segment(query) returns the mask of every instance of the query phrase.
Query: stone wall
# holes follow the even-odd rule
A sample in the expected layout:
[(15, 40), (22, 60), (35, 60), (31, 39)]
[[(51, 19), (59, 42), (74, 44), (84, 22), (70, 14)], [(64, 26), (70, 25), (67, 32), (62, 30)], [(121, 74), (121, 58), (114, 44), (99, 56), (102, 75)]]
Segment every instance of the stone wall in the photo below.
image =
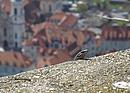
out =
[(128, 50), (116, 52), (102, 56), (90, 58), (89, 60), (85, 60), (71, 61), (45, 68), (37, 69), (30, 71), (18, 74), (13, 76), (9, 76), (0, 78), (0, 93), (130, 93), (130, 49), (128, 49)]

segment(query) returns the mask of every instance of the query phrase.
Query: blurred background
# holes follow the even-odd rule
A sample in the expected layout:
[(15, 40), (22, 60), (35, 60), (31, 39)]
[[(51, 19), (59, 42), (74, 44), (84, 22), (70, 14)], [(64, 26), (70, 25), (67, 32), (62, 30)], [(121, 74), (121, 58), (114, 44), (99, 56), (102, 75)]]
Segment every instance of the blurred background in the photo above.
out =
[(91, 57), (98, 56), (113, 52), (130, 48), (130, 20), (129, 22), (130, 16), (130, 0), (0, 0), (0, 76), (13, 75), (21, 72), (39, 68), (46, 67), (52, 65), (58, 64), (66, 61), (73, 60), (73, 59), (77, 53), (85, 49), (89, 50), (82, 56), (82, 60), (83, 59)]

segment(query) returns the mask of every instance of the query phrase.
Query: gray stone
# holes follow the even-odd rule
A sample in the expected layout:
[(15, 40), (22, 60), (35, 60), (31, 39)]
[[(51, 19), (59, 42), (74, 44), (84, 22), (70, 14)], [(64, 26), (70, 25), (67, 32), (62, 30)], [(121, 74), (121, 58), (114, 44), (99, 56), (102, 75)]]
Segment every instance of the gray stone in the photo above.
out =
[[(130, 79), (130, 49), (124, 51), (120, 51), (102, 56), (90, 58), (90, 60), (81, 60), (65, 62), (57, 65), (52, 66), (45, 68), (37, 69), (30, 71), (18, 74), (13, 76), (9, 76), (0, 78), (0, 93), (130, 93), (130, 87), (129, 89)], [(124, 86), (120, 84), (125, 84), (125, 86)], [(116, 86), (113, 87), (113, 85), (117, 85)], [(119, 87), (117, 84), (119, 83)]]

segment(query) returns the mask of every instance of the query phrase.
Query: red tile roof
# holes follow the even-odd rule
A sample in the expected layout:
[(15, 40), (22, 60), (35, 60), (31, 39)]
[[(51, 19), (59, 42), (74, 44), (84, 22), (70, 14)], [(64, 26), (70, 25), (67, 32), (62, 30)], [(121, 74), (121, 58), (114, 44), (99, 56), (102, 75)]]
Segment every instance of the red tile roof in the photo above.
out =
[(63, 12), (57, 12), (53, 14), (50, 18), (50, 20), (57, 20), (61, 21), (65, 16), (66, 14)]
[(71, 27), (76, 24), (77, 20), (77, 18), (73, 15), (71, 13), (57, 12), (51, 16), (50, 19), (52, 21), (58, 21), (58, 24), (57, 25), (64, 27)]
[(45, 66), (46, 65), (53, 65), (58, 64), (69, 60), (72, 58), (68, 55), (70, 54), (65, 50), (58, 49), (54, 51), (53, 52), (50, 56), (46, 57), (43, 57), (39, 58), (39, 60), (36, 65), (37, 68), (40, 68)]
[(33, 32), (36, 33), (44, 29), (53, 29), (54, 27), (52, 23), (48, 22), (43, 22), (43, 23), (32, 25), (29, 26), (31, 27)]
[(11, 4), (10, 0), (3, 0), (1, 6), (2, 9), (5, 13), (10, 14), (11, 10)]
[(22, 54), (17, 52), (0, 52), (0, 64), (2, 65), (6, 65), (20, 67), (29, 67), (32, 63), (29, 59)]
[[(1, 7), (5, 13), (10, 14), (12, 6), (11, 5), (11, 0), (3, 0), (1, 6)], [(23, 7), (28, 4), (29, 4), (31, 0), (22, 0), (23, 4)]]
[(124, 26), (126, 27), (114, 26), (103, 26), (102, 29), (102, 37), (107, 40), (129, 40), (130, 38), (130, 27)]
[(59, 25), (63, 27), (71, 27), (75, 25), (77, 21), (77, 19), (74, 15), (70, 14), (67, 14), (65, 17), (67, 18), (63, 19), (62, 19)]

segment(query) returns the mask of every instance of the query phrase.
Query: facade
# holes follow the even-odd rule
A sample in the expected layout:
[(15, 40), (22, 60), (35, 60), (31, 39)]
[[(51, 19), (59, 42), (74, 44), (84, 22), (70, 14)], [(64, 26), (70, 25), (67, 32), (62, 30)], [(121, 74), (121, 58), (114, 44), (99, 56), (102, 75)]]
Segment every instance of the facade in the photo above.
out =
[(22, 41), (25, 30), (25, 18), (24, 9), (22, 5), (23, 4), (21, 0), (16, 0), (16, 1), (11, 3), (12, 5), (11, 14), (9, 16), (11, 19), (11, 23), (13, 30), (13, 42), (14, 40), (13, 44), (13, 48), (19, 49), (22, 48)]
[(13, 49), (18, 50), (16, 49), (21, 49), (22, 47), (22, 43), (23, 35), (25, 31), (25, 25), (24, 10), (22, 4), (23, 3), (19, 0), (14, 1), (16, 2), (12, 1), (10, 2), (11, 6), (10, 12), (11, 13), (7, 14), (4, 12), (1, 13), (0, 20), (1, 18), (0, 23), (0, 46), (5, 48), (6, 49), (10, 50)]
[(0, 46), (6, 49), (9, 49), (9, 47), (13, 47), (13, 43), (12, 45), (13, 40), (12, 31), (12, 27), (10, 23), (10, 21), (8, 17), (8, 15), (4, 14), (1, 10), (0, 21)]
[(38, 56), (38, 47), (34, 45), (35, 46), (32, 46), (28, 45), (30, 46), (24, 45), (23, 44), (22, 52), (24, 55), (31, 59), (32, 62), (36, 62), (36, 60)]
[(97, 55), (97, 56), (103, 54), (104, 54), (115, 51), (122, 50), (130, 48), (130, 30), (129, 32), (130, 27), (128, 26), (124, 27), (114, 26), (105, 26), (102, 28), (102, 32), (100, 36), (98, 37), (100, 38), (96, 38), (95, 39), (96, 35), (94, 35), (86, 39), (88, 40), (85, 41), (89, 41), (87, 43), (83, 45), (83, 49), (86, 49), (87, 47), (88, 51), (87, 56), (90, 57)]
[(41, 13), (46, 14), (50, 13), (48, 14), (53, 13), (56, 11), (61, 11), (62, 10), (62, 6), (63, 0), (40, 0), (40, 5)]

